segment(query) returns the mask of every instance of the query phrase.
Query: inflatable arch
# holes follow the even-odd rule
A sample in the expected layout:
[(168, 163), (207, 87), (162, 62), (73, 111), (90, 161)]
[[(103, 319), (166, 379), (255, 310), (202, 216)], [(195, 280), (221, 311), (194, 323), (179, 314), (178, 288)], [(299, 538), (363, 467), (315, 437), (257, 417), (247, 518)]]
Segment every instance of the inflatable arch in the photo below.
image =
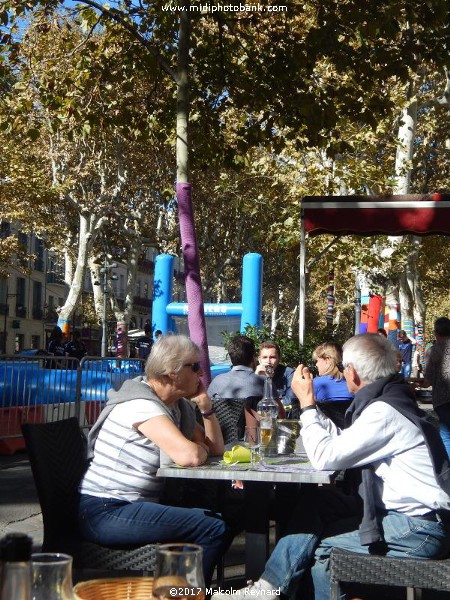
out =
[[(204, 313), (206, 318), (221, 317), (240, 317), (240, 330), (244, 331), (247, 326), (261, 326), (262, 300), (262, 255), (254, 253), (248, 253), (243, 257), (242, 280), (242, 290), (241, 303), (204, 303)], [(155, 263), (152, 316), (152, 332), (159, 330), (165, 333), (178, 330), (175, 323), (175, 317), (183, 317), (188, 315), (189, 307), (187, 303), (172, 301), (173, 285), (174, 255), (163, 254), (156, 257)]]

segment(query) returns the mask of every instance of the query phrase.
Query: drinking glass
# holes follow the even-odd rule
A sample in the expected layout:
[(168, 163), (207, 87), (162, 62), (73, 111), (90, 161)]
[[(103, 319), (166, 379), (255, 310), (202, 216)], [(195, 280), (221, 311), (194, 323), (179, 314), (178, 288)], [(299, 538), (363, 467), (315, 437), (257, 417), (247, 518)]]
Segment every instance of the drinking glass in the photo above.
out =
[(199, 545), (182, 543), (166, 544), (158, 546), (156, 550), (156, 562), (153, 585), (153, 597), (158, 600), (205, 600), (206, 594), (202, 562), (203, 550)]
[(32, 579), (31, 586), (31, 596), (32, 600), (74, 600), (74, 596), (72, 584), (72, 558), (70, 555), (58, 553), (34, 553), (31, 557), (31, 574)]
[(256, 462), (255, 458), (261, 445), (261, 431), (259, 427), (246, 426), (244, 436), (244, 443), (247, 448), (249, 448), (250, 452), (251, 465), (253, 466)]

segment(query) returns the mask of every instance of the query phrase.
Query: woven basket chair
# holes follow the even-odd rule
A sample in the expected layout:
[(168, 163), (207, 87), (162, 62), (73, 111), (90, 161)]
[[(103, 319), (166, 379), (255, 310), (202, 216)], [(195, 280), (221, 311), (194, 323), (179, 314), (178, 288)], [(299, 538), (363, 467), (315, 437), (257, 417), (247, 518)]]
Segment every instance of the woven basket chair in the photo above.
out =
[(331, 553), (330, 569), (331, 581), (331, 600), (339, 600), (341, 592), (341, 582), (407, 588), (407, 600), (421, 600), (421, 593), (422, 589), (450, 592), (450, 559), (434, 560), (423, 559), (393, 558), (381, 556), (359, 554), (336, 548)]
[(77, 419), (74, 417), (64, 420), (41, 424), (23, 424), (22, 429), (41, 508), (44, 528), (43, 552), (61, 552), (69, 554), (73, 557), (73, 564), (75, 569), (100, 569), (106, 571), (139, 571), (146, 574), (152, 574), (154, 570), (156, 545), (150, 545), (130, 547), (109, 547), (85, 541), (81, 537), (78, 527), (78, 486), (87, 467), (86, 454), (86, 440), (81, 432)]
[(257, 404), (261, 397), (237, 398), (231, 398), (213, 397), (212, 402), (215, 409), (222, 433), (225, 445), (243, 439), (245, 426), (245, 421), (244, 408), (255, 409)]

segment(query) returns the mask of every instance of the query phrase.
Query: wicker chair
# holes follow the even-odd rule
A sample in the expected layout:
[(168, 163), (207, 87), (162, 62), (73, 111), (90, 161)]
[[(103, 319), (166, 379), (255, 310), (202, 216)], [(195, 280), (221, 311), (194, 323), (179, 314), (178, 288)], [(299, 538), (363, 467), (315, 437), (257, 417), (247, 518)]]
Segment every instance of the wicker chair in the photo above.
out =
[(243, 439), (245, 424), (245, 418), (244, 411), (245, 407), (254, 409), (261, 397), (237, 398), (229, 398), (213, 397), (212, 400), (222, 432), (225, 444), (238, 441)]
[(78, 527), (78, 486), (86, 468), (86, 441), (80, 430), (78, 420), (74, 417), (64, 420), (41, 424), (23, 424), (22, 428), (43, 517), (44, 535), (42, 551), (47, 552), (62, 552), (72, 555), (74, 567), (78, 569), (100, 569), (106, 571), (139, 571), (148, 574), (154, 572), (155, 556), (155, 545), (150, 545), (131, 547), (107, 547), (82, 540)]
[(331, 600), (339, 600), (341, 592), (340, 582), (407, 588), (407, 600), (421, 600), (421, 593), (422, 589), (450, 592), (450, 559), (434, 560), (423, 559), (393, 558), (380, 556), (359, 554), (336, 548), (331, 553), (330, 569), (331, 583)]

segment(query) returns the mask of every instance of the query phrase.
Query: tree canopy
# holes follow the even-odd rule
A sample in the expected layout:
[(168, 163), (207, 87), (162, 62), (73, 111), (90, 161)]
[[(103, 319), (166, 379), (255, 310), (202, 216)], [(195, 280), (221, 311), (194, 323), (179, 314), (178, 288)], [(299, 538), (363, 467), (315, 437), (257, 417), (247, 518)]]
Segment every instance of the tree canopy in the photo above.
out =
[[(299, 206), (303, 195), (355, 192), (385, 193), (393, 189), (399, 118), (408, 100), (405, 91), (413, 81), (420, 107), (411, 178), (412, 192), (441, 191), (448, 187), (448, 113), (434, 101), (442, 90), (442, 70), (448, 59), (449, 9), (447, 1), (388, 1), (323, 0), (288, 4), (286, 12), (263, 14), (189, 11), (191, 30), (190, 69), (191, 87), (190, 128), (192, 181), (204, 287), (210, 298), (233, 299), (239, 280), (238, 266), (245, 251), (258, 251), (264, 254), (266, 315), (276, 307), (287, 321), (297, 303), (297, 273)], [(27, 205), (39, 207), (39, 212), (28, 221), (46, 231), (46, 220), (67, 227), (61, 250), (66, 251), (78, 235), (79, 214), (88, 214), (117, 235), (125, 225), (131, 234), (147, 218), (144, 238), (157, 232), (163, 249), (177, 251), (173, 233), (174, 132), (178, 13), (166, 10), (164, 1), (104, 5), (87, 0), (69, 8), (56, 0), (8, 0), (2, 4), (4, 85), (1, 98), (2, 134), (6, 147), (2, 192), (12, 199), (10, 215), (27, 222)], [(400, 248), (388, 263), (379, 259), (372, 248), (382, 240), (343, 238), (326, 249), (332, 239), (325, 237), (311, 241), (311, 254), (322, 258), (311, 264), (317, 301), (311, 303), (312, 321), (318, 319), (330, 264), (336, 269), (337, 295), (347, 307), (351, 299), (355, 267), (391, 275), (405, 259)], [(423, 282), (434, 282), (429, 261)], [(165, 215), (165, 230), (158, 229), (160, 211)], [(176, 5), (198, 7), (198, 2)]]

